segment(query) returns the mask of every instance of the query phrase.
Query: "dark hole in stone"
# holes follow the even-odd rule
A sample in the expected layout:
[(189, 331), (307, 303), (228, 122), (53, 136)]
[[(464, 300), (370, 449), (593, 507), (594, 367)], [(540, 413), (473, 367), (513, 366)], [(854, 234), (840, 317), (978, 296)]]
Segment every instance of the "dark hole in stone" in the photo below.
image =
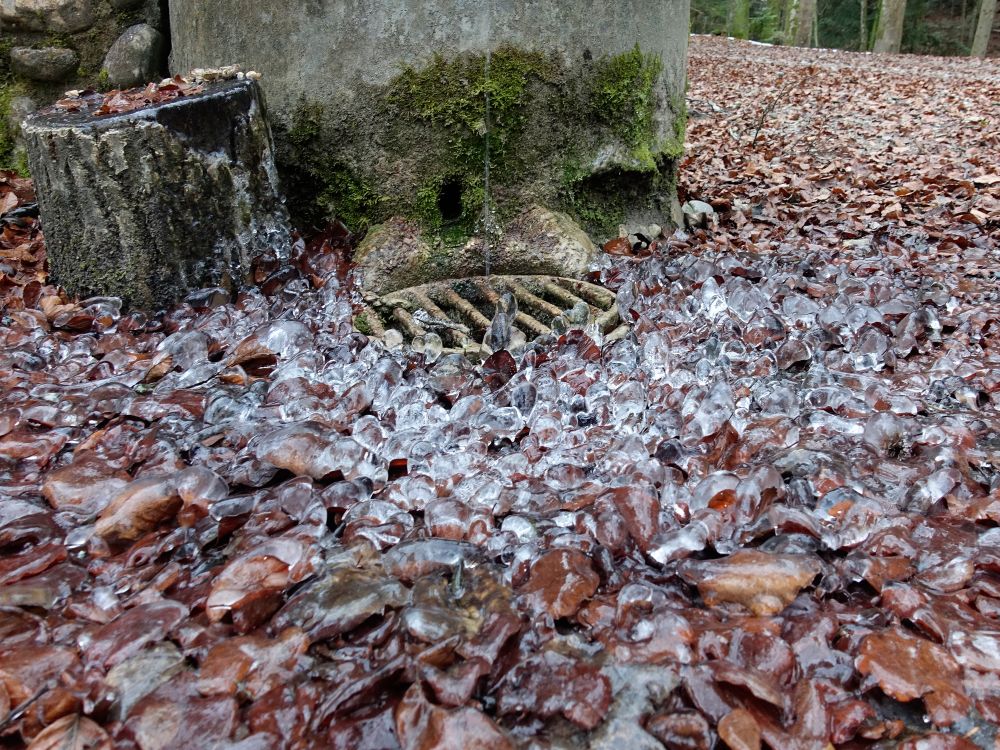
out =
[(441, 185), (438, 194), (438, 207), (443, 223), (447, 224), (459, 221), (462, 217), (463, 212), (462, 197), (462, 185), (459, 180), (453, 179), (447, 181)]

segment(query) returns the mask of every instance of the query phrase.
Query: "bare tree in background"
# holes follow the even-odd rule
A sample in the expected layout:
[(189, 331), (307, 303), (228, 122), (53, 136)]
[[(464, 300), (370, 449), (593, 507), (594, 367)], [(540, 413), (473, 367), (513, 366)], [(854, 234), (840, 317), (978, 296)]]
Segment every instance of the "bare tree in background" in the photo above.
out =
[(906, 0), (882, 0), (877, 29), (876, 37), (872, 48), (874, 52), (885, 53), (899, 53), (901, 46), (906, 8)]
[(971, 56), (978, 57), (986, 57), (988, 47), (996, 14), (997, 0), (980, 0), (980, 5), (975, 34), (970, 52)]
[(816, 21), (817, 5), (817, 0), (792, 0), (786, 37), (794, 46), (805, 47), (811, 46), (811, 40)]

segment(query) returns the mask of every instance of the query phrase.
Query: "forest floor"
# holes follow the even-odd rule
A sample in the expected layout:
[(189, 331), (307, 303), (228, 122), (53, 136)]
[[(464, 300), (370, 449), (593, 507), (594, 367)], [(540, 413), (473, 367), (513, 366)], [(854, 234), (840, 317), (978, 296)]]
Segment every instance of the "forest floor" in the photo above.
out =
[(353, 331), (348, 237), (333, 231), (300, 245), (291, 266), (265, 260), (235, 304), (207, 291), (161, 315), (123, 312), (115, 299), (72, 300), (45, 279), (43, 238), (28, 211), (30, 183), (0, 177), (0, 747), (63, 748), (615, 748), (747, 748), (995, 748), (1000, 699), (1000, 63), (785, 49), (696, 36), (691, 41), (688, 155), (682, 166), (681, 197), (710, 201), (718, 213), (707, 227), (674, 234), (645, 250), (612, 257), (599, 273), (635, 324), (628, 339), (606, 343), (592, 326), (475, 365), (460, 357), (392, 350)]

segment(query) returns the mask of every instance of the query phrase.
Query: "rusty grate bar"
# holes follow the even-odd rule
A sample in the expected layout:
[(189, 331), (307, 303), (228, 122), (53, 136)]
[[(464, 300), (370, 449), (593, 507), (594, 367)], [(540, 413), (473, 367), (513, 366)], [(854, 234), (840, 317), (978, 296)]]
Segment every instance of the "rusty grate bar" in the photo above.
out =
[[(412, 298), (434, 319), (442, 322), (446, 321), (454, 323), (456, 322), (442, 309), (422, 290), (415, 289), (411, 291)], [(444, 338), (451, 341), (454, 346), (462, 349), (474, 343), (460, 327), (460, 323), (453, 327), (442, 327), (441, 331)]]
[[(558, 277), (529, 275), (459, 278), (403, 289), (367, 303), (363, 309), (365, 333), (382, 337), (389, 328), (398, 329), (404, 337), (412, 339), (432, 331), (439, 334), (452, 351), (473, 352), (480, 346), (503, 293), (512, 293), (519, 307), (513, 323), (529, 340), (551, 334), (551, 320), (585, 303), (590, 309), (591, 318), (610, 341), (625, 335), (628, 327), (620, 322), (614, 294), (603, 288), (587, 282)], [(360, 314), (356, 320), (361, 328)]]
[(466, 318), (467, 323), (475, 328), (484, 330), (490, 326), (490, 319), (485, 316), (472, 304), (450, 288), (443, 288), (439, 293), (442, 304), (446, 304), (457, 311)]
[(396, 323), (402, 328), (404, 333), (411, 338), (424, 335), (425, 331), (413, 318), (409, 311), (401, 307), (397, 307), (392, 311), (392, 316)]
[(520, 309), (527, 309), (547, 316), (549, 319), (557, 317), (563, 312), (563, 308), (558, 307), (535, 295), (516, 280), (508, 280), (505, 284), (514, 294)]

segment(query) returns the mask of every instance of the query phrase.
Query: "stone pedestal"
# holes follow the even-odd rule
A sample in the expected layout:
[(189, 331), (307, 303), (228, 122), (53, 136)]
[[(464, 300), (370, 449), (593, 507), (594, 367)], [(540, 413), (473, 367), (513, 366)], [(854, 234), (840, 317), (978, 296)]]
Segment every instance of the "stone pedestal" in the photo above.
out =
[(257, 85), (252, 80), (210, 84), (205, 91), (128, 113), (93, 116), (91, 104), (74, 113), (51, 107), (29, 118), (23, 128), (38, 199), (53, 280), (79, 296), (116, 295), (136, 306), (148, 308), (176, 301), (192, 288), (211, 285), (236, 286), (242, 282), (252, 258), (266, 250), (287, 252), (290, 242), (287, 212), (278, 189), (270, 135)]
[(381, 0), (287, 3), (276, 0), (171, 0), (172, 68), (175, 72), (232, 63), (258, 70), (275, 118), (280, 160), (292, 201), (309, 221), (335, 214), (357, 229), (400, 215), (456, 242), (476, 230), (485, 199), (484, 165), (489, 158), (493, 207), (502, 225), (534, 204), (568, 213), (596, 236), (615, 233), (621, 221), (668, 223), (673, 203), (676, 162), (683, 150), (685, 65), (688, 30), (688, 0)]

